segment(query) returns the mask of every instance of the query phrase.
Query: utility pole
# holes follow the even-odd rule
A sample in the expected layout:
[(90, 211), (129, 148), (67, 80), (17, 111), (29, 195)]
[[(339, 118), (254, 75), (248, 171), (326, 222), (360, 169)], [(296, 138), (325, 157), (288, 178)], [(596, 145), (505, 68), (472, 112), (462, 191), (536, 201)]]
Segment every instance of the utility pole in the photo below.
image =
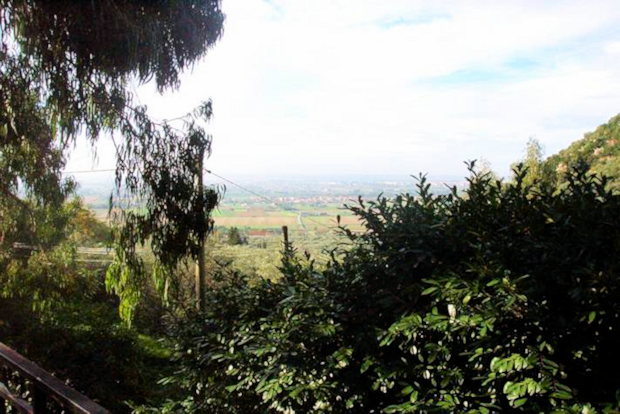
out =
[(284, 255), (287, 259), (292, 257), (292, 246), (289, 240), (288, 226), (284, 225), (283, 227), (282, 225), (283, 239), (284, 239), (283, 243), (284, 247), (283, 251)]
[(284, 243), (285, 248), (288, 248), (289, 243), (288, 232), (288, 226), (284, 225), (282, 228)]
[[(197, 309), (202, 312), (205, 308), (204, 298), (206, 277), (204, 243), (204, 238), (200, 242), (200, 247), (195, 269), (195, 288)], [(203, 171), (204, 147), (202, 147), (199, 152), (198, 165), (198, 173), (196, 177), (196, 187), (202, 199), (204, 196)], [(196, 213), (203, 215), (202, 205), (200, 211)]]

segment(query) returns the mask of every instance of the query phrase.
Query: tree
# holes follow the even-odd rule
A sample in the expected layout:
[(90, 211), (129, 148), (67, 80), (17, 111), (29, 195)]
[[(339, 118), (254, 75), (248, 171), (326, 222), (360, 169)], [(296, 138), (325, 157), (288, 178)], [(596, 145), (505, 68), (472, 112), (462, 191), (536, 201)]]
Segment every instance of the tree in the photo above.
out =
[(536, 138), (530, 137), (528, 140), (526, 147), (526, 152), (524, 161), (524, 165), (527, 169), (527, 177), (529, 180), (531, 182), (541, 175), (542, 171), (541, 165), (543, 161), (544, 157), (544, 153), (542, 145)]
[(234, 227), (229, 228), (227, 235), (227, 241), (229, 245), (238, 245), (247, 244), (247, 241), (245, 237), (244, 238), (239, 230), (239, 229), (233, 226)]
[[(0, 201), (3, 249), (10, 250), (10, 242), (25, 230), (35, 233), (42, 227), (39, 215), (59, 209), (71, 193), (73, 182), (62, 178), (61, 171), (76, 139), (83, 133), (93, 144), (103, 136), (111, 136), (117, 148), (116, 189), (111, 198), (111, 211), (116, 219), (117, 260), (108, 275), (108, 287), (120, 295), (124, 317), (130, 318), (132, 309), (140, 295), (140, 287), (144, 280), (144, 265), (135, 252), (134, 245), (150, 240), (156, 257), (155, 278), (163, 289), (176, 263), (186, 256), (196, 256), (211, 225), (208, 215), (218, 201), (216, 190), (196, 188), (194, 181), (199, 172), (200, 159), (209, 153), (211, 138), (200, 123), (212, 117), (211, 102), (206, 102), (187, 116), (182, 130), (150, 118), (146, 107), (135, 104), (128, 86), (133, 82), (143, 83), (153, 79), (161, 92), (178, 86), (180, 72), (201, 58), (221, 35), (224, 17), (218, 0), (178, 0), (174, 1), (120, 0), (82, 1), (0, 0), (0, 172), (0, 191), (4, 196)], [(147, 214), (140, 214), (126, 209), (128, 201), (136, 198), (146, 201)], [(18, 221), (22, 226), (7, 224)]]
[(528, 140), (526, 145), (524, 158), (518, 163), (512, 165), (513, 171), (520, 163), (526, 170), (526, 175), (523, 180), (525, 185), (531, 185), (536, 181), (540, 181), (544, 176), (544, 151), (541, 143), (536, 138), (530, 137)]

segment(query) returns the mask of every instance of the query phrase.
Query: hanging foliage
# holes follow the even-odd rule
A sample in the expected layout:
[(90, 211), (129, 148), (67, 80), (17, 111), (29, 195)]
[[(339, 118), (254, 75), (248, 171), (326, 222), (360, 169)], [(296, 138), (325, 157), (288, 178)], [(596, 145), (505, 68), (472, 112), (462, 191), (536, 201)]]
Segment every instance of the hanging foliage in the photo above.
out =
[[(93, 144), (104, 135), (113, 137), (117, 151), (116, 189), (111, 198), (111, 210), (117, 223), (117, 264), (124, 269), (122, 278), (110, 278), (110, 287), (123, 298), (136, 297), (142, 278), (142, 265), (135, 253), (134, 244), (150, 241), (158, 266), (170, 270), (182, 257), (195, 255), (210, 227), (209, 214), (218, 200), (215, 190), (198, 191), (194, 183), (199, 162), (209, 151), (210, 141), (203, 124), (211, 117), (211, 103), (207, 102), (187, 117), (181, 130), (149, 118), (146, 107), (135, 105), (127, 85), (154, 80), (160, 92), (179, 86), (179, 74), (203, 56), (221, 35), (224, 17), (218, 0), (133, 1), (123, 0), (80, 1), (0, 0), (0, 184), (3, 199), (0, 203), (0, 215), (9, 223), (17, 205), (28, 210), (59, 208), (71, 193), (72, 183), (62, 178), (61, 171), (78, 136), (85, 135)], [(140, 199), (146, 202), (146, 212), (142, 214), (127, 210), (119, 213), (119, 208), (128, 208), (125, 200)], [(24, 229), (3, 229), (2, 240), (17, 240)], [(22, 221), (33, 235), (37, 233), (37, 221)], [(136, 300), (123, 300), (124, 306)], [(109, 275), (121, 275), (116, 270)]]
[(4, 17), (5, 27), (10, 27), (21, 48), (35, 62), (50, 73), (61, 73), (70, 68), (75, 70), (74, 75), (83, 79), (96, 73), (114, 80), (119, 80), (128, 75), (137, 75), (142, 82), (154, 77), (160, 89), (178, 85), (178, 75), (181, 70), (204, 56), (208, 48), (216, 42), (221, 34), (224, 17), (218, 0), (103, 0), (94, 1), (64, 0), (57, 1), (35, 0), (5, 0), (0, 3), (5, 10)]
[(131, 320), (133, 310), (138, 301), (146, 272), (143, 261), (136, 253), (135, 246), (149, 244), (156, 258), (151, 273), (158, 289), (166, 297), (172, 274), (180, 260), (188, 257), (196, 259), (202, 248), (202, 243), (213, 224), (209, 214), (218, 203), (218, 190), (211, 188), (203, 188), (197, 184), (197, 178), (202, 172), (202, 158), (210, 153), (211, 138), (195, 122), (200, 119), (208, 120), (212, 113), (211, 102), (207, 102), (192, 113), (188, 115), (184, 130), (180, 131), (167, 124), (148, 134), (141, 133), (149, 123), (143, 108), (137, 108), (132, 121), (125, 126), (125, 135), (136, 135), (119, 150), (120, 159), (124, 163), (123, 168), (117, 170), (115, 195), (110, 206), (113, 219), (119, 226), (115, 229), (116, 259), (107, 271), (107, 286), (121, 296), (121, 315), (127, 320)]

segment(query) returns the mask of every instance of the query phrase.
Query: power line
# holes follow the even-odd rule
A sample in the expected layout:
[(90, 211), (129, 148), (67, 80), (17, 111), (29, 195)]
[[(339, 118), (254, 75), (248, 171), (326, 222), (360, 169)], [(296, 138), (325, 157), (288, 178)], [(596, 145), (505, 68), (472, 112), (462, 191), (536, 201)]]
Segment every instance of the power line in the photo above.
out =
[(114, 169), (93, 169), (91, 170), (87, 170), (67, 171), (63, 171), (62, 174), (76, 174), (87, 173), (106, 172), (111, 172), (116, 170)]
[[(212, 172), (211, 170), (205, 169), (204, 171), (229, 183), (245, 191), (258, 197), (279, 207), (289, 211), (294, 210), (286, 206), (282, 205), (275, 200), (267, 196), (262, 195), (239, 184), (234, 182), (233, 181), (222, 176)], [(331, 229), (331, 227), (315, 220), (309, 217), (306, 217), (307, 220), (325, 228)], [(303, 226), (303, 217), (301, 220), (302, 228)]]
[(278, 205), (278, 203), (274, 200), (267, 196), (262, 195), (239, 184), (234, 182), (233, 181), (215, 173), (210, 170), (206, 169), (204, 169), (204, 171), (211, 175), (212, 175), (221, 179), (241, 189), (262, 199), (270, 203), (272, 203)]
[[(253, 195), (265, 201), (275, 205), (287, 211), (297, 211), (287, 206), (283, 205), (277, 201), (270, 197), (259, 193), (248, 188), (231, 180), (208, 169), (204, 169), (203, 171), (239, 188), (240, 189)], [(67, 171), (61, 173), (65, 174), (79, 174), (86, 173), (109, 172), (115, 171), (115, 169), (93, 169), (89, 170)], [(332, 229), (332, 227), (313, 219), (310, 217), (305, 217), (305, 219), (317, 225), (328, 229)], [(302, 224), (304, 219), (302, 216)]]

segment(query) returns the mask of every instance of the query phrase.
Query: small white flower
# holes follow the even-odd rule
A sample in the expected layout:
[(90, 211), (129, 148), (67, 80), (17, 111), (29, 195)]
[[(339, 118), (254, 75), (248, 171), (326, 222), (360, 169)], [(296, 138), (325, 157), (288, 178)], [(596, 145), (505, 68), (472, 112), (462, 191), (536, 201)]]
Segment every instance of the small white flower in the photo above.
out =
[(454, 320), (456, 317), (456, 309), (454, 305), (452, 304), (448, 304), (447, 309), (448, 309), (448, 313), (449, 315), (451, 320)]

